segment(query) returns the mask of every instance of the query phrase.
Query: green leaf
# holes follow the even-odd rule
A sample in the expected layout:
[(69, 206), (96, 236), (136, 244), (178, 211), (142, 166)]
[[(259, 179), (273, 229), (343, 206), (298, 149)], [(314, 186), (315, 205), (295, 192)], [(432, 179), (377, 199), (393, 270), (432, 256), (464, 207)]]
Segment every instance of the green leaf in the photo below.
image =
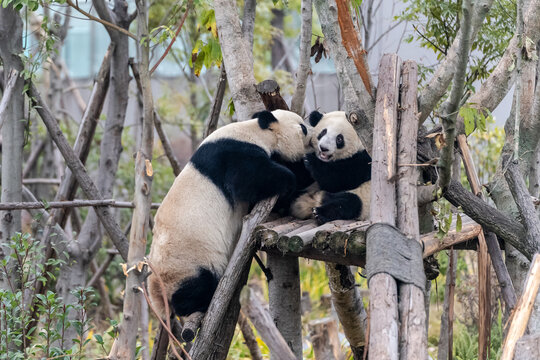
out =
[(474, 109), (471, 109), (473, 108), (467, 106), (463, 106), (459, 111), (459, 115), (464, 119), (465, 131), (465, 132), (467, 136), (471, 134), (475, 129), (475, 122)]
[(460, 232), (462, 229), (462, 219), (460, 214), (458, 213), (457, 212), (456, 227), (456, 232)]

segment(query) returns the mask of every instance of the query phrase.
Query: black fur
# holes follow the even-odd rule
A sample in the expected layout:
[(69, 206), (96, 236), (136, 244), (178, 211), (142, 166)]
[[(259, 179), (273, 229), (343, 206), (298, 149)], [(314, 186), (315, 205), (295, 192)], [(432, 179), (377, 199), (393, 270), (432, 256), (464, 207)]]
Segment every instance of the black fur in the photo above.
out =
[(309, 118), (309, 122), (312, 127), (315, 127), (321, 119), (323, 116), (323, 114), (317, 111), (314, 111), (310, 113)]
[(270, 111), (264, 110), (265, 111), (258, 112), (252, 115), (252, 118), (258, 118), (258, 123), (261, 129), (268, 129), (271, 123), (274, 122), (278, 122), (278, 120)]
[(273, 211), (287, 216), (289, 210), (290, 204), (298, 197), (304, 193), (306, 188), (312, 184), (315, 181), (306, 167), (306, 160), (302, 159), (296, 162), (292, 162), (285, 160), (278, 154), (274, 153), (271, 157), (272, 160), (284, 166), (294, 174), (296, 178), (296, 187), (294, 192), (288, 196), (281, 196), (277, 201), (273, 209)]
[(308, 163), (308, 168), (312, 176), (318, 183), (321, 189), (326, 191), (335, 193), (354, 189), (366, 182), (371, 180), (371, 156), (364, 150), (357, 153), (350, 158), (327, 162), (323, 162), (316, 157), (315, 153), (311, 153), (306, 156)]
[(346, 192), (340, 192), (334, 193), (326, 192), (322, 200), (322, 205), (314, 209), (314, 215), (320, 224), (339, 219), (342, 220), (356, 219), (360, 216), (362, 208), (362, 201), (357, 195)]
[(212, 271), (206, 268), (200, 267), (197, 275), (196, 276), (184, 279), (172, 296), (171, 303), (176, 315), (181, 316), (186, 316), (196, 312), (206, 312), (208, 308), (219, 281), (218, 276)]
[(191, 162), (199, 172), (210, 179), (222, 192), (232, 207), (238, 202), (247, 202), (252, 206), (262, 200), (275, 195), (281, 195), (288, 196), (293, 192), (296, 186), (295, 176), (289, 169), (271, 160), (270, 156), (259, 146), (246, 142), (230, 139), (219, 139), (218, 141), (202, 144), (192, 157)]

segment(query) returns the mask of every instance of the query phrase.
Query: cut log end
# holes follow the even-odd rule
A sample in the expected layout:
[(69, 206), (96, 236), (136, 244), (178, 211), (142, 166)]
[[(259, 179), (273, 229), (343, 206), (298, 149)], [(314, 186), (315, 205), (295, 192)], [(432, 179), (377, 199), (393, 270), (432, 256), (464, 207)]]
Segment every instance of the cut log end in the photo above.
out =
[(196, 312), (186, 317), (184, 325), (182, 329), (181, 337), (184, 342), (189, 343), (194, 340), (196, 334), (201, 324), (202, 320), (205, 314), (201, 312)]

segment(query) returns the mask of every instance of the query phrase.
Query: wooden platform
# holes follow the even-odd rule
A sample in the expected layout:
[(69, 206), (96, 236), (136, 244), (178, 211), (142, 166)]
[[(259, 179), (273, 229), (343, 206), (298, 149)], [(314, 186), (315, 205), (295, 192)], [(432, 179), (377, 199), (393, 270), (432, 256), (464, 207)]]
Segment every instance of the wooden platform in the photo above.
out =
[[(365, 255), (366, 248), (365, 233), (370, 224), (370, 221), (362, 221), (340, 220), (319, 225), (313, 220), (298, 220), (291, 217), (285, 217), (261, 224), (255, 229), (254, 235), (259, 243), (261, 250), (268, 252), (286, 254), (318, 260), (356, 266), (364, 267), (366, 262)], [(458, 233), (454, 222), (449, 232), (440, 240), (437, 236), (437, 231), (420, 236), (424, 246), (424, 258), (447, 248), (471, 241), (475, 241), (482, 227), (468, 217), (462, 215), (462, 230)]]

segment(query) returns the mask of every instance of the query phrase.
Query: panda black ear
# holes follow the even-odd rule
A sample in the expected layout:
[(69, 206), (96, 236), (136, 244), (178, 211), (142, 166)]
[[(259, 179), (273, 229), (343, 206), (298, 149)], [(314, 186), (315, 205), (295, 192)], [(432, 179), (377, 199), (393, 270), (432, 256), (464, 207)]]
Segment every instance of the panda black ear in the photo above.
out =
[(309, 118), (309, 122), (312, 127), (315, 127), (323, 116), (323, 114), (317, 111), (314, 111), (310, 113)]
[(268, 129), (271, 123), (274, 122), (278, 122), (278, 119), (269, 111), (265, 110), (265, 111), (258, 112), (253, 115), (253, 118), (258, 118), (258, 123), (261, 129)]

